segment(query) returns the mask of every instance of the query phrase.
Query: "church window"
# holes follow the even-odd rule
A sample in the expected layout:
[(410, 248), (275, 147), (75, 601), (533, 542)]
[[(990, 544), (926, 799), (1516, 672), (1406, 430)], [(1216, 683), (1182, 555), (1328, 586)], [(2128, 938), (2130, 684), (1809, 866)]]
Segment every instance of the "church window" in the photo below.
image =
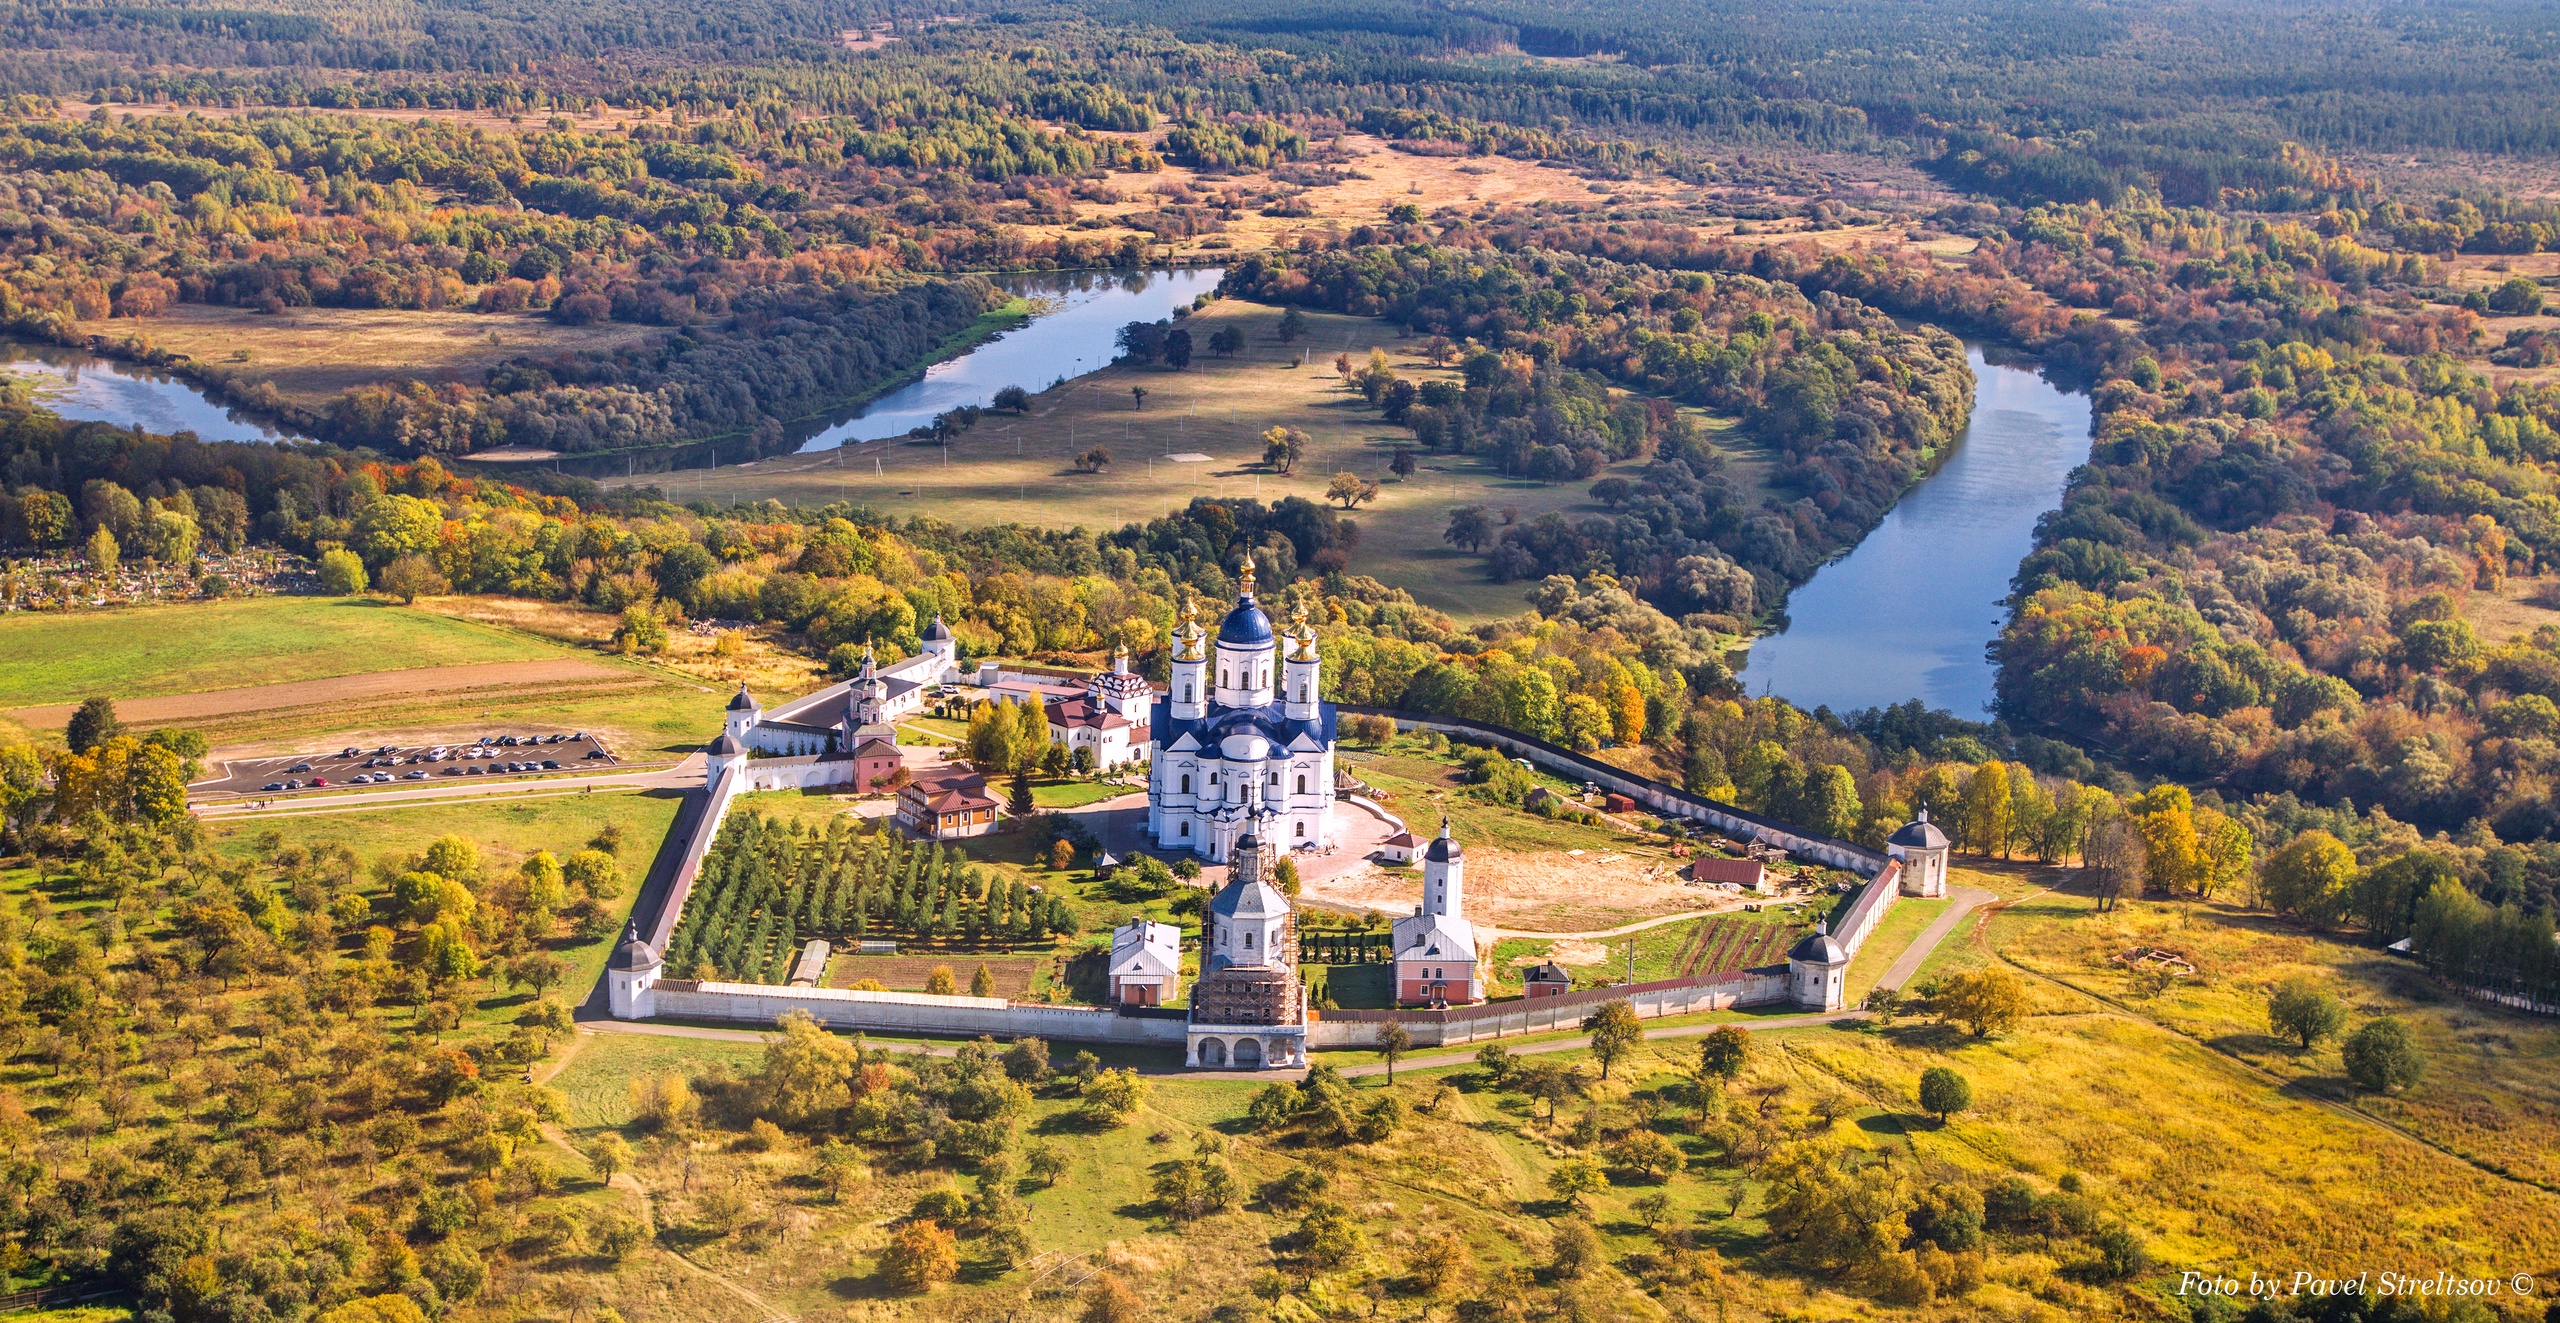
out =
[(1296, 793), (1301, 794), (1307, 793), (1307, 784), (1305, 775), (1302, 773), (1297, 776), (1296, 781)]
[(1180, 829), (1178, 834), (1181, 838), (1188, 839), (1191, 835), (1191, 824), (1187, 821), (1180, 824)]
[(1229, 673), (1226, 669), (1222, 668), (1221, 675), (1221, 687), (1231, 687), (1229, 677)]
[(1192, 687), (1186, 683), (1183, 689), (1183, 700), (1186, 704), (1193, 701)]
[(1180, 793), (1187, 794), (1191, 793), (1192, 789), (1191, 777), (1187, 774), (1183, 774), (1180, 779)]
[(1279, 776), (1278, 771), (1274, 770), (1268, 773), (1266, 784), (1277, 786), (1279, 783)]
[(1301, 821), (1294, 824), (1295, 828), (1295, 836), (1303, 838), (1305, 835), (1305, 823)]
[(1303, 681), (1299, 687), (1298, 700), (1302, 704), (1308, 701), (1308, 687)]
[(1243, 946), (1249, 949), (1253, 947), (1253, 932), (1249, 929), (1243, 933)]

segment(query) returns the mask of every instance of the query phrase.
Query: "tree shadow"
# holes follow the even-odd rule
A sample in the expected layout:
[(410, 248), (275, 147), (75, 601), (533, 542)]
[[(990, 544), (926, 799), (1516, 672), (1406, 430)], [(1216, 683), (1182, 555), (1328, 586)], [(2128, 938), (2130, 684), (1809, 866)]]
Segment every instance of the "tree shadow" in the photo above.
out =
[(2236, 1056), (2261, 1055), (2283, 1055), (2296, 1058), (2305, 1051), (2295, 1043), (2267, 1034), (2243, 1032), (2223, 1035), (2206, 1041), (2215, 1049)]
[(896, 1294), (879, 1274), (857, 1275), (847, 1274), (834, 1278), (825, 1284), (827, 1290), (838, 1299), (850, 1301), (865, 1300), (885, 1300), (893, 1298)]
[(1886, 1030), (1884, 1036), (1897, 1046), (1940, 1052), (1949, 1052), (1967, 1042), (1974, 1041), (1969, 1031), (1960, 1025), (1952, 1023), (1927, 1023), (1913, 1022)]
[(1916, 1119), (1908, 1114), (1896, 1112), (1883, 1112), (1858, 1119), (1857, 1126), (1861, 1131), (1872, 1134), (1902, 1137), (1916, 1132), (1917, 1128), (1913, 1123)]
[(688, 1253), (725, 1238), (727, 1233), (709, 1229), (685, 1225), (668, 1225), (660, 1228), (656, 1236), (660, 1244), (677, 1253)]

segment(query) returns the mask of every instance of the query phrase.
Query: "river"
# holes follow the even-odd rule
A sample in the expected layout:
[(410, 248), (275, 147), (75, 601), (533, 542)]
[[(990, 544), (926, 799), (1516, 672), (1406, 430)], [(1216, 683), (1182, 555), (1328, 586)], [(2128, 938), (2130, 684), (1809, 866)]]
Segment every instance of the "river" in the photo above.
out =
[(1785, 628), (1753, 642), (1742, 678), (1751, 694), (1774, 693), (1808, 710), (1821, 705), (1841, 713), (1914, 699), (1967, 719), (1984, 719), (1993, 700), (1995, 670), (1986, 653), (2006, 619), (2005, 598), (2039, 516), (2057, 506), (2068, 474), (2089, 457), (2092, 410), (2087, 394), (2058, 387), (2034, 371), (2032, 363), (1968, 344), (1968, 357), (1979, 378), (1970, 421), (1946, 463), (1904, 495), (1875, 530), (1844, 556), (1824, 566), (1788, 598)]
[(1117, 355), (1115, 333), (1131, 321), (1157, 321), (1215, 289), (1224, 271), (1219, 268), (1181, 268), (1117, 273), (1024, 274), (992, 277), (998, 287), (1033, 300), (1037, 312), (1029, 322), (968, 352), (928, 368), (921, 378), (856, 409), (848, 409), (811, 427), (797, 449), (803, 453), (899, 436), (954, 408), (988, 404), (997, 390), (1016, 384), (1036, 393), (1052, 384), (1104, 368)]
[(76, 349), (0, 340), (0, 369), (34, 384), (36, 402), (66, 419), (141, 426), (148, 432), (166, 434), (189, 430), (205, 441), (275, 442), (289, 434), (212, 402), (189, 382), (147, 368), (104, 358)]
[[(1009, 274), (989, 278), (1001, 288), (1032, 300), (1035, 313), (1025, 324), (924, 371), (920, 377), (868, 403), (808, 419), (785, 435), (787, 447), (808, 452), (898, 436), (955, 407), (988, 404), (996, 390), (1015, 384), (1036, 392), (1057, 382), (1100, 369), (1116, 356), (1115, 332), (1128, 321), (1158, 321), (1218, 286), (1221, 268), (1175, 268), (1119, 272)], [(77, 349), (0, 340), (0, 369), (35, 382), (38, 401), (67, 419), (141, 425), (155, 434), (190, 430), (206, 441), (278, 441), (291, 434), (218, 405), (187, 381)], [(690, 442), (641, 455), (563, 456), (563, 467), (597, 476), (619, 475), (636, 462), (645, 469), (695, 466), (757, 457), (751, 442), (735, 437), (727, 442)]]
[[(1967, 346), (1978, 380), (1972, 418), (1946, 463), (1907, 493), (1858, 547), (1822, 568), (1789, 598), (1784, 629), (1753, 642), (1742, 679), (1752, 693), (1773, 692), (1800, 705), (1844, 712), (1914, 699), (1970, 719), (1984, 715), (1994, 696), (1994, 670), (1985, 653), (2004, 619), (2009, 580), (2028, 551), (2036, 518), (2056, 505), (2066, 477), (2088, 455), (2091, 408), (2087, 395), (2055, 386), (2022, 360)], [(1127, 272), (1014, 275), (994, 278), (1001, 287), (1036, 301), (1029, 322), (944, 363), (866, 405), (806, 421), (785, 443), (803, 452), (898, 436), (951, 408), (986, 403), (1006, 384), (1037, 390), (1105, 366), (1115, 354), (1115, 330), (1133, 320), (1159, 320), (1218, 284), (1220, 269), (1192, 268)], [(65, 417), (196, 433), (206, 440), (276, 441), (285, 434), (216, 405), (185, 381), (74, 350), (0, 341), (0, 368), (38, 381), (39, 400)], [(705, 442), (650, 452), (648, 468), (689, 467), (756, 457), (727, 443)], [(568, 468), (601, 477), (628, 469), (635, 456), (565, 457)]]

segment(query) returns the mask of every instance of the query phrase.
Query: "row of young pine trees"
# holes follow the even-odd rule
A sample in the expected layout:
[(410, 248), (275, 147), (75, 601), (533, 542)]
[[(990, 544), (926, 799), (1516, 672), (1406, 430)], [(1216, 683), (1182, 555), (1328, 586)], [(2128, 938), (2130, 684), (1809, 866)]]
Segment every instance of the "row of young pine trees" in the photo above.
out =
[(725, 822), (702, 868), (670, 943), (665, 967), (686, 977), (775, 984), (786, 982), (800, 944), (807, 939), (853, 940), (895, 934), (922, 941), (1019, 944), (1078, 932), (1077, 920), (1057, 893), (1034, 894), (1019, 880), (1006, 881), (970, 864), (964, 851), (929, 842), (905, 842), (894, 830), (863, 831), (838, 818), (822, 832), (748, 811)]

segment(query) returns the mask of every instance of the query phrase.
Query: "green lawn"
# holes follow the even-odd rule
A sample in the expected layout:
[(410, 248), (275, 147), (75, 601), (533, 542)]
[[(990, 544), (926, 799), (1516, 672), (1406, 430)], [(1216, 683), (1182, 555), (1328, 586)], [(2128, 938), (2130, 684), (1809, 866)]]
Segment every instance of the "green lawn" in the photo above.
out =
[(1063, 809), (1074, 808), (1131, 793), (1134, 787), (1101, 782), (1068, 780), (1049, 782), (1035, 782), (1033, 789), (1034, 804), (1040, 809)]
[(1910, 948), (1921, 932), (1953, 903), (1948, 898), (1926, 899), (1899, 897), (1860, 949), (1850, 968), (1846, 997), (1850, 1006), (1860, 1003), (1890, 965)]
[[(1433, 751), (1424, 736), (1404, 735), (1376, 747), (1345, 745), (1344, 766), (1362, 781), (1384, 793), (1386, 805), (1418, 833), (1430, 833), (1440, 812), (1447, 812), (1457, 835), (1471, 846), (1482, 844), (1515, 851), (1624, 851), (1636, 846), (1660, 846), (1660, 838), (1632, 834), (1604, 824), (1597, 826), (1545, 818), (1529, 811), (1487, 803), (1472, 797), (1454, 753)], [(1531, 775), (1536, 784), (1558, 792), (1579, 791), (1579, 786), (1538, 770)]]
[(739, 1074), (754, 1070), (763, 1057), (763, 1047), (756, 1043), (602, 1031), (580, 1043), (576, 1055), (547, 1083), (568, 1098), (568, 1127), (583, 1132), (624, 1126), (633, 1118), (629, 1088), (635, 1079), (670, 1074), (697, 1075), (716, 1062)]
[(61, 614), (14, 613), (0, 617), (0, 652), (10, 663), (0, 669), (0, 708), (59, 703), (98, 693), (120, 698), (188, 693), (400, 669), (559, 657), (564, 650), (529, 638), (376, 600), (283, 596)]

